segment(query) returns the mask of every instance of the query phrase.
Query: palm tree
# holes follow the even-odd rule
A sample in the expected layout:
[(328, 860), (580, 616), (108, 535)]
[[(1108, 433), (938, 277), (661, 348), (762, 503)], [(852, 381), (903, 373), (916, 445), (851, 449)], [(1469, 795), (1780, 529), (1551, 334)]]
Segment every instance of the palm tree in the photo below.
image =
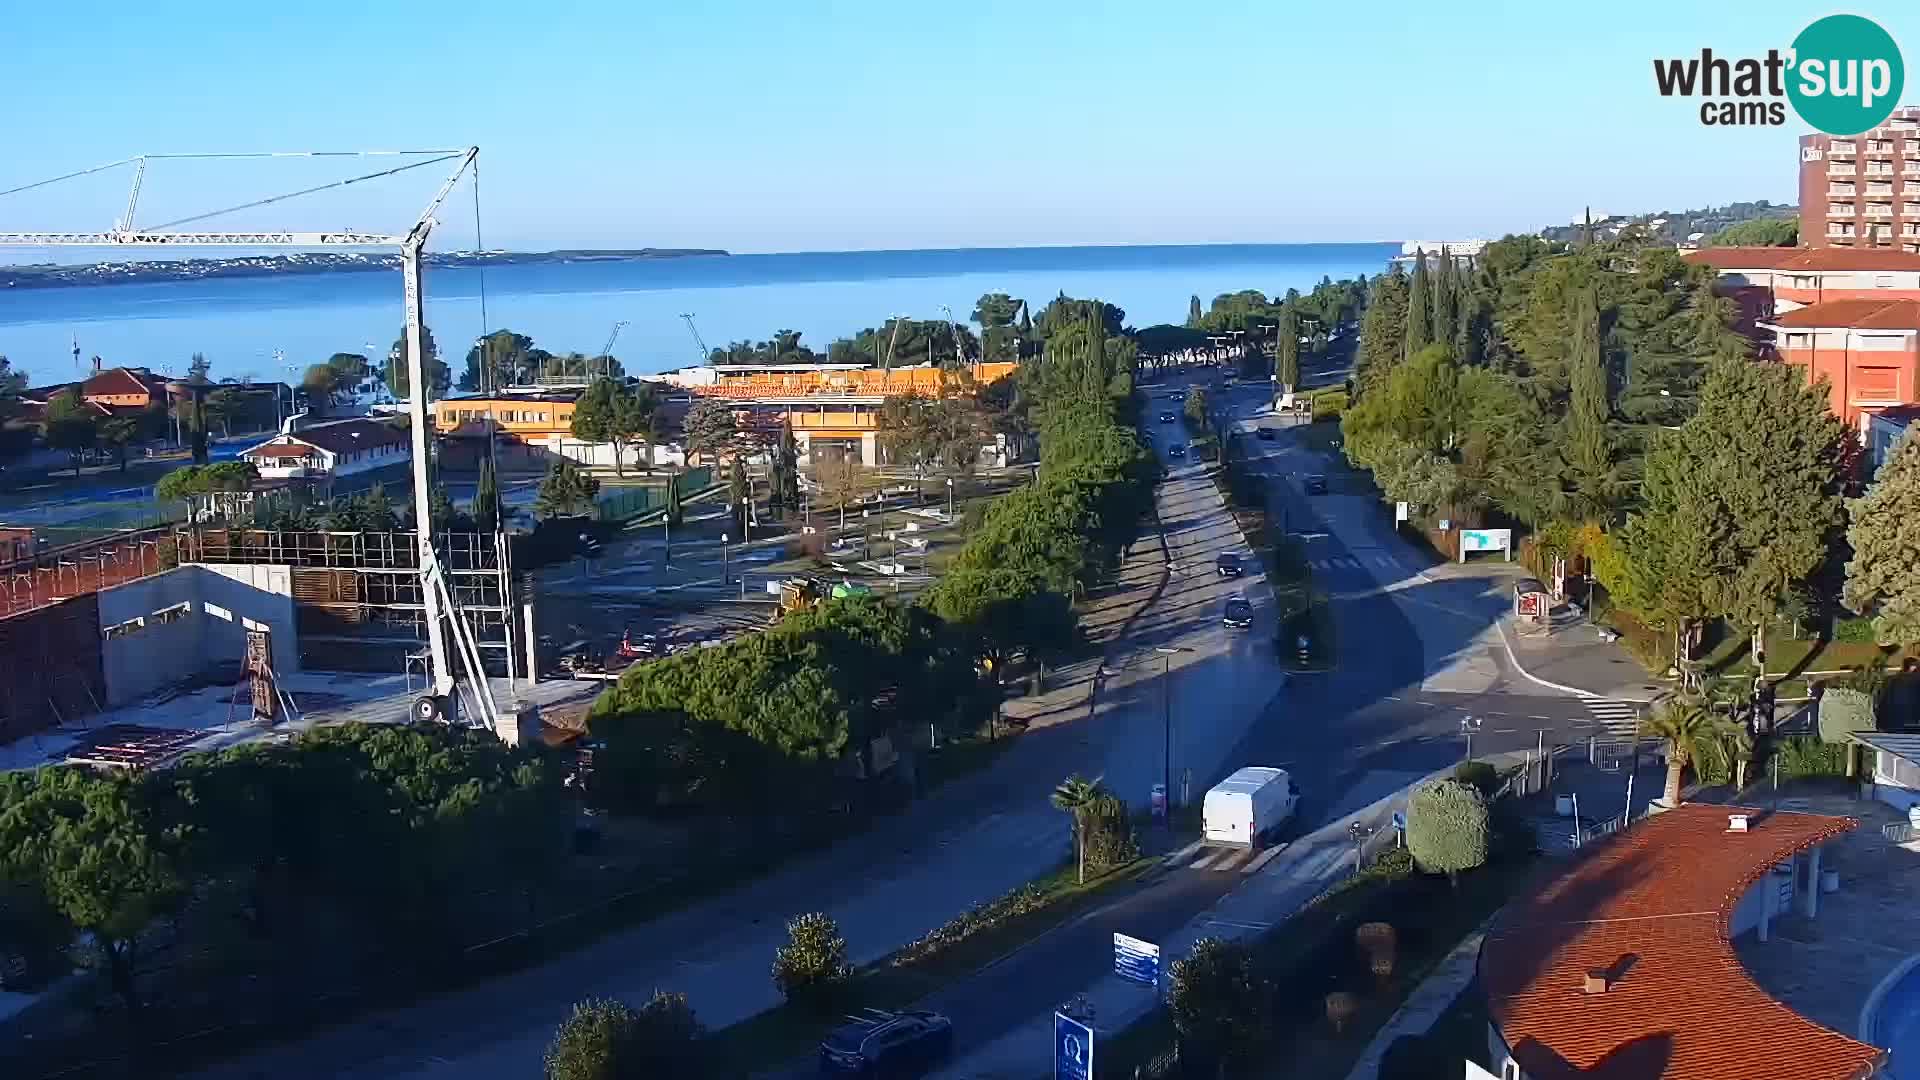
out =
[(1052, 792), (1050, 799), (1052, 806), (1072, 816), (1076, 854), (1078, 883), (1085, 884), (1085, 832), (1089, 814), (1105, 793), (1099, 779), (1087, 780), (1075, 774), (1062, 781)]
[(1716, 749), (1728, 735), (1728, 722), (1713, 712), (1708, 702), (1701, 698), (1690, 696), (1667, 702), (1641, 723), (1640, 733), (1664, 740), (1668, 746), (1668, 766), (1663, 801), (1670, 808), (1681, 804), (1680, 794), (1683, 774), (1688, 765)]

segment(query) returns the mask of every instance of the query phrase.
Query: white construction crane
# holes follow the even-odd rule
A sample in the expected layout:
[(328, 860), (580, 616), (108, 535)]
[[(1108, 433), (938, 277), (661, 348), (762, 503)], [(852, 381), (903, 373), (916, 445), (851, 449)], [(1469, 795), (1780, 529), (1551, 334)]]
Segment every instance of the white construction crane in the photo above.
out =
[(681, 313), (680, 317), (686, 322), (699, 350), (700, 363), (704, 365), (711, 363), (711, 353), (695, 326), (693, 313)]
[(597, 355), (608, 359), (606, 375), (611, 378), (612, 358), (612, 349), (622, 330), (630, 323), (626, 319), (614, 322), (609, 336), (602, 348)]
[[(415, 715), (423, 720), (445, 716), (457, 685), (448, 645), (449, 624), (472, 688), (477, 720), (498, 731), (498, 716), (473, 637), (460, 617), (432, 542), (430, 515), (423, 510), (430, 505), (428, 420), (423, 345), (421, 254), (436, 223), (434, 216), (461, 177), (477, 168), (478, 146), (458, 150), (176, 154), (143, 155), (1, 191), (4, 196), (131, 164), (135, 173), (124, 217), (110, 230), (102, 232), (0, 232), (0, 246), (91, 246), (128, 248), (247, 247), (336, 248), (397, 247), (401, 256), (405, 309), (405, 336), (414, 502), (428, 644), (430, 693), (415, 702)], [(148, 228), (136, 227), (138, 202), (148, 160), (173, 159), (367, 157), (394, 156), (420, 158), (394, 168), (184, 218)], [(324, 231), (273, 230), (229, 232), (179, 231), (176, 227), (446, 161), (458, 163), (407, 232), (399, 235), (354, 230)]]

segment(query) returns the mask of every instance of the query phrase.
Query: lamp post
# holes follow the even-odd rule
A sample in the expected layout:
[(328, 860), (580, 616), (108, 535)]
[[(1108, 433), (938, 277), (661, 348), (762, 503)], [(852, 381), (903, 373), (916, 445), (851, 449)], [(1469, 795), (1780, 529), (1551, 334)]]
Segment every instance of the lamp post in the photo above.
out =
[(952, 477), (945, 478), (945, 484), (947, 496), (947, 519), (949, 524), (952, 524), (954, 517), (954, 485)]
[(722, 560), (722, 583), (723, 588), (728, 582), (729, 578), (727, 563), (727, 548), (730, 538), (728, 534), (723, 532), (720, 537)]
[(1469, 763), (1474, 760), (1473, 749), (1473, 734), (1483, 726), (1483, 721), (1469, 715), (1461, 718), (1460, 727), (1466, 741), (1466, 759)]
[(1354, 870), (1357, 875), (1362, 868), (1365, 841), (1376, 831), (1372, 826), (1363, 825), (1360, 821), (1355, 821), (1349, 824), (1348, 834), (1354, 845), (1355, 859)]
[(1169, 809), (1164, 819), (1169, 832), (1172, 828), (1171, 817), (1172, 794), (1171, 779), (1171, 702), (1170, 657), (1178, 653), (1191, 652), (1191, 648), (1156, 646), (1154, 650), (1161, 658), (1163, 691), (1163, 782)]

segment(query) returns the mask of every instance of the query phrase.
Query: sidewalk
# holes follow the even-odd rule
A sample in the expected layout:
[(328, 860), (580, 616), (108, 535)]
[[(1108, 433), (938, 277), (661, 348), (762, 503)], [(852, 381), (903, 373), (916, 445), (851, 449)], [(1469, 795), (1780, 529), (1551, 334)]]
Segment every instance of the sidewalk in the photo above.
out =
[(1630, 701), (1650, 701), (1671, 689), (1665, 680), (1651, 677), (1621, 643), (1606, 641), (1601, 629), (1567, 606), (1552, 611), (1546, 627), (1522, 627), (1509, 609), (1500, 619), (1500, 632), (1515, 668), (1534, 682), (1583, 697), (1598, 697)]
[[(1390, 792), (1286, 845), (1259, 871), (1178, 932), (1159, 942), (1164, 967), (1189, 954), (1195, 942), (1208, 937), (1232, 941), (1260, 936), (1297, 912), (1353, 870), (1354, 850), (1348, 827), (1357, 822), (1372, 828), (1376, 835), (1390, 835), (1392, 814), (1404, 810), (1409, 793), (1428, 775), (1405, 775)], [(1030, 1080), (1048, 1073), (1053, 1020), (1049, 1011), (978, 1050), (960, 1057), (933, 1075), (950, 1080)], [(1160, 1003), (1159, 991), (1108, 974), (1082, 992), (1093, 1011), (1097, 1044), (1150, 1014)], [(1485, 759), (1503, 763), (1510, 755)], [(1431, 775), (1451, 775), (1451, 767)]]

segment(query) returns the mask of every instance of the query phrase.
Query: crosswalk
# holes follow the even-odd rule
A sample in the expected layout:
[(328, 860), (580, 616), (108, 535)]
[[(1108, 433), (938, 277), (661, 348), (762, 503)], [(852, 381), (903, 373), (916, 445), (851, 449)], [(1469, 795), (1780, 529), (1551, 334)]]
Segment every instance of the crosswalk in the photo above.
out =
[(1625, 739), (1634, 737), (1637, 731), (1643, 703), (1627, 700), (1594, 697), (1583, 699), (1583, 703), (1592, 715), (1595, 723), (1611, 737)]
[(1372, 566), (1395, 570), (1400, 569), (1399, 562), (1389, 555), (1382, 553), (1368, 553), (1363, 555), (1340, 555), (1320, 557), (1308, 560), (1310, 565), (1316, 570), (1325, 571), (1335, 569), (1361, 569)]
[(1238, 872), (1246, 876), (1255, 873), (1287, 847), (1283, 844), (1256, 850), (1237, 847), (1208, 846), (1197, 841), (1169, 856), (1163, 864), (1166, 869), (1184, 869), (1222, 873)]

